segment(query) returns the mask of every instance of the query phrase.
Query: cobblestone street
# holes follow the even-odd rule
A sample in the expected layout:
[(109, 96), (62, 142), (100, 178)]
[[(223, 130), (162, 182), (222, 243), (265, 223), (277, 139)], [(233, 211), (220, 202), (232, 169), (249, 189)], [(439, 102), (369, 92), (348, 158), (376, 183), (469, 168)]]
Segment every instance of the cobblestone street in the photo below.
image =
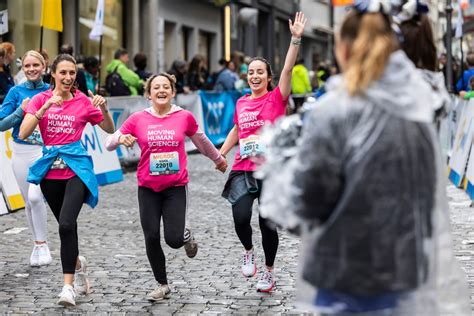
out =
[[(140, 225), (137, 205), (135, 172), (127, 172), (123, 182), (101, 188), (100, 204), (93, 210), (85, 206), (79, 218), (80, 253), (87, 257), (93, 291), (90, 295), (78, 297), (76, 307), (65, 309), (56, 304), (56, 297), (63, 285), (59, 255), (59, 238), (57, 234), (57, 225), (51, 213), (48, 214), (49, 228), (49, 243), (53, 257), (53, 263), (47, 267), (33, 268), (28, 265), (32, 246), (23, 211), (0, 217), (0, 312), (6, 314), (32, 313), (55, 314), (63, 312), (78, 314), (91, 313), (117, 313), (191, 314), (204, 313), (272, 314), (285, 313), (298, 314), (303, 313), (293, 307), (297, 269), (298, 239), (285, 233), (281, 233), (280, 246), (276, 261), (277, 289), (270, 295), (257, 293), (255, 289), (257, 278), (247, 280), (242, 277), (240, 270), (241, 246), (234, 231), (230, 205), (220, 195), (226, 176), (214, 170), (213, 164), (202, 155), (189, 155), (190, 187), (189, 221), (200, 246), (197, 258), (187, 259), (184, 249), (174, 250), (164, 245), (167, 258), (168, 275), (172, 288), (172, 299), (155, 303), (147, 302), (145, 295), (156, 285), (146, 257), (143, 236)], [(449, 185), (448, 189), (457, 255), (469, 276), (471, 295), (474, 281), (474, 271), (472, 263), (474, 256), (474, 232), (471, 228), (474, 218), (467, 194)], [(255, 245), (259, 268), (263, 267), (263, 254), (256, 215), (253, 219)]]

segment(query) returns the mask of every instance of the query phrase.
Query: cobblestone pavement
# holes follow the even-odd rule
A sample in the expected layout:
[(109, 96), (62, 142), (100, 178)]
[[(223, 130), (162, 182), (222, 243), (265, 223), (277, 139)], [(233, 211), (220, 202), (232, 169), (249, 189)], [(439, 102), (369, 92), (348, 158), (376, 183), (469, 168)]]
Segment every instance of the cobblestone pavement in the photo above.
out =
[[(234, 231), (230, 206), (220, 195), (226, 176), (213, 170), (213, 164), (202, 155), (190, 155), (188, 164), (191, 181), (189, 188), (190, 197), (189, 220), (201, 247), (196, 258), (190, 259), (185, 256), (184, 249), (174, 250), (164, 245), (167, 261), (168, 275), (173, 291), (170, 300), (154, 303), (147, 302), (145, 295), (156, 285), (146, 257), (143, 237), (138, 216), (135, 172), (126, 173), (124, 182), (100, 188), (100, 204), (93, 210), (85, 206), (80, 215), (78, 223), (79, 229), (80, 251), (88, 260), (93, 292), (87, 296), (78, 296), (76, 307), (64, 308), (56, 305), (57, 295), (61, 289), (62, 282), (57, 225), (51, 213), (48, 214), (49, 228), (49, 243), (54, 262), (47, 267), (33, 268), (29, 266), (29, 257), (31, 250), (30, 236), (23, 211), (0, 217), (0, 313), (7, 314), (33, 313), (52, 314), (107, 314), (142, 313), (186, 315), (199, 313), (212, 314), (303, 314), (294, 305), (297, 265), (298, 239), (285, 233), (281, 233), (279, 252), (276, 259), (277, 288), (271, 295), (258, 293), (255, 289), (257, 278), (247, 280), (241, 276), (239, 267), (242, 248)], [(474, 283), (472, 261), (474, 254), (474, 232), (470, 228), (474, 218), (468, 197), (461, 190), (448, 186), (455, 238), (456, 252), (469, 275), (471, 289)], [(254, 213), (252, 222), (254, 229), (254, 239), (259, 268), (263, 267), (263, 253), (256, 217)]]

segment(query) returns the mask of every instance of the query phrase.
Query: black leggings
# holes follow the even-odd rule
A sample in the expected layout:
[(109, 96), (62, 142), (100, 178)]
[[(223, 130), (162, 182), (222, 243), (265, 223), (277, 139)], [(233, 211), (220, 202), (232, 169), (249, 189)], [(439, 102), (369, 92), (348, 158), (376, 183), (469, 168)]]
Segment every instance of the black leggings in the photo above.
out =
[(161, 218), (163, 218), (164, 234), (165, 242), (172, 248), (176, 249), (182, 247), (184, 243), (184, 236), (186, 213), (186, 186), (179, 186), (166, 189), (160, 192), (156, 192), (149, 188), (143, 187), (138, 187), (138, 198), (141, 224), (144, 234), (147, 255), (156, 281), (161, 284), (167, 284), (166, 265), (165, 256), (160, 241), (160, 224)]
[[(246, 194), (238, 200), (238, 202), (232, 206), (235, 229), (238, 236), (245, 249), (248, 250), (252, 249), (253, 245), (252, 240), (252, 231), (251, 224), (252, 208), (254, 200), (258, 198), (258, 194)], [(270, 267), (273, 267), (278, 247), (279, 241), (278, 234), (276, 229), (271, 228), (267, 220), (259, 215), (259, 224), (261, 232), (263, 249), (265, 254), (265, 264)]]
[(61, 243), (61, 249), (60, 249), (62, 268), (64, 274), (74, 274), (75, 270), (76, 260), (79, 254), (77, 228), (77, 219), (85, 199), (88, 190), (83, 182), (76, 176), (67, 180), (43, 179), (40, 184), (41, 189), (43, 194), (55, 217), (59, 224), (59, 232)]

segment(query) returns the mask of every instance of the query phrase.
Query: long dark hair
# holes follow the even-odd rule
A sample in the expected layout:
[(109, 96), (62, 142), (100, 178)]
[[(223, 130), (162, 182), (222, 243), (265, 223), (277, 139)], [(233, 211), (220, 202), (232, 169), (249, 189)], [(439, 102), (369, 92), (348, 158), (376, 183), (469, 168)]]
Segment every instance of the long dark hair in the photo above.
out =
[[(75, 65), (76, 71), (76, 75), (77, 73), (77, 64), (75, 58), (68, 54), (60, 54), (56, 56), (56, 57), (53, 61), (51, 65), (50, 64), (51, 73), (55, 73), (57, 68), (58, 64), (63, 61), (67, 61), (72, 63)], [(51, 79), (50, 86), (53, 91), (55, 88), (55, 80), (53, 76), (51, 76)], [(76, 80), (71, 88), (71, 93), (73, 93), (74, 94), (77, 88), (77, 83)]]
[(269, 78), (272, 79), (268, 82), (267, 89), (268, 91), (272, 91), (273, 89), (273, 81), (272, 83), (273, 77), (273, 72), (271, 66), (271, 65), (265, 58), (261, 57), (252, 57), (248, 64), (250, 66), (251, 63), (255, 61), (259, 61), (263, 62), (266, 66), (266, 70)]
[(415, 65), (418, 68), (424, 69), (432, 71), (436, 71), (437, 67), (437, 53), (430, 21), (426, 14), (422, 14), (410, 20), (401, 23), (399, 27), (403, 35), (403, 40), (400, 45), (403, 50), (409, 58)]

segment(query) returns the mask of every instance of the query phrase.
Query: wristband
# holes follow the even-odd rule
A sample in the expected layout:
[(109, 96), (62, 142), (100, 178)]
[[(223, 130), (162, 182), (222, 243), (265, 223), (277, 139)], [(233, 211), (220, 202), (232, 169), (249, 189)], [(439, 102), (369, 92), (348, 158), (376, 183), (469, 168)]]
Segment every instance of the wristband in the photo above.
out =
[(37, 111), (34, 115), (37, 120), (40, 121), (42, 118), (42, 116), (38, 116), (38, 112)]
[(291, 40), (291, 44), (297, 46), (301, 45), (301, 38), (292, 37)]

